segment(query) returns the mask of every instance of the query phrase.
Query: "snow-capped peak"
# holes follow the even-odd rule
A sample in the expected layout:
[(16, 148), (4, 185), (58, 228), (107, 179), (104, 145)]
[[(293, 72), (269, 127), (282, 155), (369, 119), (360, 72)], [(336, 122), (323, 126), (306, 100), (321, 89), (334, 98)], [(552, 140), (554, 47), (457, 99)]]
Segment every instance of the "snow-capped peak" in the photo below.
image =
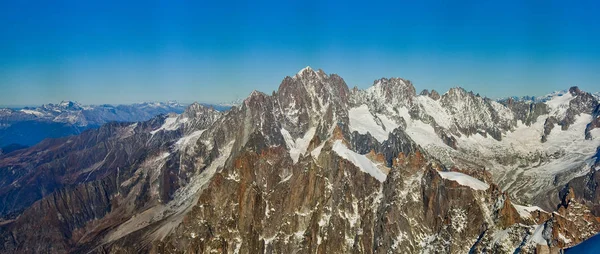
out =
[(314, 72), (314, 71), (310, 66), (306, 66), (306, 67), (300, 70), (300, 71), (296, 74), (300, 76), (304, 73), (307, 72)]
[(313, 81), (322, 81), (322, 80), (327, 78), (327, 74), (322, 70), (320, 69), (316, 70), (312, 69), (309, 65), (301, 70), (294, 76), (291, 78), (295, 79), (299, 79)]
[(72, 105), (75, 103), (71, 101), (61, 101), (59, 105), (62, 106), (67, 106)]
[(60, 108), (67, 109), (79, 110), (81, 107), (82, 106), (78, 103), (73, 101), (61, 101), (58, 105)]
[(555, 91), (553, 92), (540, 97), (539, 100), (543, 102), (544, 102), (551, 99), (555, 97), (561, 96), (568, 93), (569, 92), (566, 88), (565, 90), (561, 90)]

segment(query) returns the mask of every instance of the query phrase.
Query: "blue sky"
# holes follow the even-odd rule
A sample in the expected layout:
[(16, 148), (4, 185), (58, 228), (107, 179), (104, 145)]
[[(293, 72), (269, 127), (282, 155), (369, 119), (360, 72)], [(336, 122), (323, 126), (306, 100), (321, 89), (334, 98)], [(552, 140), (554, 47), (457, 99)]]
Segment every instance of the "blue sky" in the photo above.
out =
[(184, 102), (222, 102), (245, 97), (254, 89), (269, 93), (277, 88), (285, 75), (293, 75), (307, 65), (341, 75), (351, 87), (365, 88), (381, 77), (402, 77), (413, 81), (418, 91), (425, 88), (446, 92), (451, 87), (460, 86), (490, 97), (500, 97), (512, 95), (539, 95), (577, 85), (586, 91), (600, 91), (600, 18), (596, 18), (600, 5), (595, 1), (356, 1), (146, 1), (16, 1), (0, 0), (0, 105), (23, 105), (74, 100), (89, 104), (176, 100)]

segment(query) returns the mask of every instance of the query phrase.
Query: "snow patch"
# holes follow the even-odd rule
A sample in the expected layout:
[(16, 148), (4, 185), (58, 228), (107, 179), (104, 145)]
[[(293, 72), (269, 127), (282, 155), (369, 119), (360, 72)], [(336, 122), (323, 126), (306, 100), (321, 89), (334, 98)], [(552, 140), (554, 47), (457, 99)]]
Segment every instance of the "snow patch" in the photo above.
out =
[(548, 245), (546, 240), (543, 236), (543, 232), (545, 227), (545, 224), (541, 224), (536, 226), (533, 234), (531, 238), (530, 237), (530, 241), (536, 244)]
[(205, 130), (197, 130), (199, 131), (195, 131), (190, 134), (179, 139), (175, 144), (176, 148), (179, 149), (187, 147), (191, 144), (195, 143), (199, 138), (201, 135)]
[(187, 122), (187, 118), (181, 119), (178, 122), (178, 116), (176, 115), (172, 115), (165, 119), (163, 125), (159, 128), (155, 130), (150, 132), (153, 135), (162, 130), (169, 131), (177, 130), (180, 126), (182, 123)]
[(426, 114), (432, 117), (439, 126), (449, 129), (453, 124), (453, 120), (450, 115), (442, 106), (439, 100), (434, 100), (428, 96), (417, 96), (416, 98), (419, 103), (424, 110)]
[(294, 140), (290, 133), (286, 129), (282, 128), (281, 133), (286, 143), (286, 145), (289, 150), (290, 156), (295, 164), (298, 162), (300, 156), (306, 153), (311, 140), (314, 136), (316, 132), (316, 128), (313, 127), (308, 130), (303, 137)]
[(338, 154), (341, 157), (349, 161), (359, 168), (363, 172), (367, 173), (377, 179), (378, 181), (383, 182), (386, 180), (387, 176), (383, 171), (379, 169), (380, 164), (377, 164), (373, 162), (364, 155), (359, 154), (349, 149), (343, 144), (341, 140), (337, 140), (333, 145), (332, 150)]
[(25, 109), (21, 109), (20, 111), (27, 114), (31, 114), (39, 117), (44, 116), (44, 114), (40, 112), (32, 110)]
[(318, 158), (321, 152), (321, 151), (324, 146), (325, 142), (323, 142), (311, 152), (311, 156), (316, 159)]
[(493, 233), (492, 238), (492, 242), (495, 243), (501, 243), (506, 239), (509, 237), (510, 229), (506, 229), (504, 230), (500, 230)]
[(571, 242), (571, 240), (567, 238), (561, 233), (559, 233), (558, 236), (558, 238), (564, 242), (566, 244), (572, 243)]
[(470, 187), (471, 188), (475, 190), (485, 190), (489, 188), (489, 185), (471, 176), (458, 172), (446, 172), (438, 171), (439, 175), (444, 179), (455, 181), (461, 185)]
[[(380, 142), (387, 140), (390, 132), (398, 126), (395, 122), (386, 117), (383, 119), (380, 118), (382, 124), (380, 125), (377, 123), (374, 117), (369, 110), (367, 105), (364, 104), (360, 106), (350, 109), (348, 113), (349, 121), (349, 127), (351, 132), (356, 131), (361, 134), (369, 133), (376, 139)], [(384, 115), (379, 115), (380, 117)]]
[(544, 210), (537, 206), (525, 206), (513, 204), (513, 205), (518, 212), (521, 217), (524, 218), (532, 218), (531, 213), (536, 211), (540, 211), (545, 212)]

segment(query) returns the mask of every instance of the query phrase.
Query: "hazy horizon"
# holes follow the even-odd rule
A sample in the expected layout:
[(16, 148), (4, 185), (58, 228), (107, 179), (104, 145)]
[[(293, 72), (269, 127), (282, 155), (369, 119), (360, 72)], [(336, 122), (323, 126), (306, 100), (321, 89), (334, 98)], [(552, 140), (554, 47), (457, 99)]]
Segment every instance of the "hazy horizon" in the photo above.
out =
[(443, 92), (458, 86), (491, 98), (532, 95), (537, 96), (575, 86), (589, 92), (597, 92), (600, 64), (600, 27), (593, 19), (600, 3), (594, 2), (566, 3), (555, 1), (540, 3), (463, 1), (459, 2), (427, 1), (418, 3), (358, 2), (334, 2), (306, 1), (291, 3), (274, 1), (222, 3), (193, 3), (176, 1), (148, 3), (140, 1), (124, 3), (110, 1), (98, 3), (67, 1), (30, 3), (26, 1), (10, 2), (0, 2), (0, 75), (0, 105), (38, 105), (70, 100), (88, 104), (127, 104), (146, 101), (168, 101), (218, 103), (244, 98), (254, 90), (269, 93), (277, 88), (284, 77), (293, 75), (306, 66), (340, 75), (350, 87), (365, 88), (371, 86), (374, 80), (384, 77), (401, 77), (412, 81), (418, 92), (425, 89)]
[[(253, 90), (245, 96), (226, 101), (211, 102), (203, 101), (180, 101), (171, 99), (148, 101), (119, 102), (115, 103), (87, 103), (76, 100), (65, 99), (58, 101), (51, 101), (38, 104), (0, 104), (0, 108), (16, 108), (16, 109), (28, 107), (36, 107), (45, 104), (57, 104), (63, 101), (71, 101), (79, 103), (83, 105), (102, 105), (106, 104), (111, 105), (127, 105), (145, 103), (157, 103), (176, 102), (184, 105), (188, 105), (193, 103), (197, 103), (209, 105), (229, 104), (237, 101), (246, 99), (251, 93)], [(492, 99), (503, 99), (511, 97), (517, 97), (534, 96), (532, 97), (544, 96), (555, 92), (566, 91), (573, 86), (568, 86), (563, 89), (548, 91), (538, 94), (517, 94), (499, 97), (491, 97), (481, 93), (476, 90), (466, 90), (480, 95), (480, 96)], [(432, 89), (424, 88), (419, 88), (414, 83), (417, 95), (425, 89), (432, 92)], [(445, 90), (435, 90), (441, 95), (449, 91), (449, 89), (461, 86), (452, 86)], [(600, 89), (591, 91), (585, 90), (583, 91), (595, 94), (600, 94)], [(258, 91), (269, 95), (272, 91)], [(361, 90), (367, 88), (372, 85), (359, 87)], [(279, 84), (278, 84), (273, 91), (277, 91)], [(354, 87), (347, 84), (350, 90)], [(381, 77), (384, 78), (393, 78), (391, 77)], [(326, 73), (329, 75), (334, 73)], [(292, 77), (295, 75), (287, 75)]]
[[(107, 103), (88, 103), (77, 100), (68, 99), (68, 98), (57, 101), (50, 101), (37, 104), (0, 104), (0, 108), (15, 108), (36, 107), (45, 104), (57, 104), (63, 101), (71, 101), (79, 103), (83, 105), (102, 105), (106, 104), (111, 105), (127, 105), (145, 103), (155, 103), (159, 102), (163, 103), (170, 102), (175, 102), (186, 105), (188, 104), (197, 103), (210, 105), (229, 104), (246, 98), (250, 95), (252, 91), (256, 90), (264, 93), (269, 94), (273, 91), (277, 91), (279, 84), (271, 91), (262, 91), (255, 89), (249, 92), (247, 95), (229, 100), (225, 101), (217, 101), (213, 102), (207, 101), (181, 101), (173, 99), (139, 101)], [(510, 97), (517, 97), (534, 96), (532, 97), (544, 96), (555, 92), (566, 91), (573, 86), (568, 86), (562, 89), (547, 91), (537, 94), (516, 94), (498, 97), (491, 97), (481, 93), (476, 90), (470, 90), (460, 86), (452, 86), (444, 90), (436, 90), (439, 94), (443, 94), (452, 88), (459, 87), (463, 88), (470, 92), (472, 92), (491, 99), (502, 99)], [(420, 88), (413, 83), (417, 94), (418, 94), (425, 89), (429, 91), (435, 90), (435, 89), (424, 88)], [(600, 89), (590, 91), (582, 89), (586, 92), (594, 94), (600, 93)], [(364, 89), (369, 87), (375, 83), (373, 83), (368, 86), (359, 86), (360, 89)], [(354, 86), (347, 84), (351, 90)], [(396, 78), (396, 77), (380, 77), (383, 78)], [(325, 72), (329, 75), (337, 73), (329, 73)], [(295, 75), (286, 75), (292, 77)], [(318, 70), (319, 68), (314, 69)], [(404, 77), (397, 77), (402, 78)]]

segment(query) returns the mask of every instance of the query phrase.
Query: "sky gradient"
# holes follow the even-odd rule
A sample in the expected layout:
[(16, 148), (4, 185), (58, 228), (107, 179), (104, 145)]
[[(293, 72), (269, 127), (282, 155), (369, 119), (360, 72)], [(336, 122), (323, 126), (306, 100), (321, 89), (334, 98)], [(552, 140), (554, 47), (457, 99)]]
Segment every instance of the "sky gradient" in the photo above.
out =
[(200, 102), (217, 103), (246, 97), (253, 89), (269, 93), (277, 88), (285, 76), (294, 74), (307, 65), (341, 75), (350, 87), (366, 88), (380, 77), (401, 77), (412, 80), (418, 91), (427, 88), (445, 92), (451, 87), (458, 86), (494, 98), (512, 95), (541, 95), (575, 85), (589, 92), (600, 91), (600, 23), (598, 1), (424, 1), (419, 2), (351, 1), (199, 1), (16, 1), (0, 0), (0, 105), (31, 105), (69, 100), (90, 104), (177, 100), (181, 102)]

